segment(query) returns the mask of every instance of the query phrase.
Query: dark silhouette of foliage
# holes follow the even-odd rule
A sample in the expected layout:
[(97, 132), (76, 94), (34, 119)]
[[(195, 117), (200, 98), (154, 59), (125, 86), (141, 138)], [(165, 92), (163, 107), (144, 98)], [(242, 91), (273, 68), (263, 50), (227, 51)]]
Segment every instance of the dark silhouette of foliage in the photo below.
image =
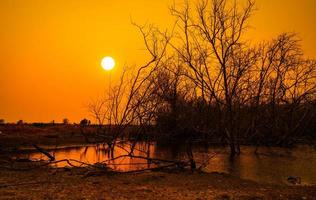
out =
[(90, 120), (84, 118), (84, 120), (83, 118), (80, 122), (80, 126), (86, 126), (90, 125)]
[(68, 125), (69, 123), (69, 119), (65, 118), (62, 120), (62, 122), (64, 125)]
[[(249, 43), (244, 36), (249, 26), (248, 22), (254, 11), (254, 0), (249, 0), (243, 5), (225, 0), (217, 0), (205, 1), (200, 0), (193, 8), (187, 2), (182, 8), (171, 6), (171, 13), (176, 19), (174, 27), (169, 31), (160, 31), (157, 27), (136, 25), (143, 37), (145, 46), (151, 58), (145, 65), (136, 69), (136, 75), (125, 70), (118, 84), (111, 89), (108, 98), (92, 103), (90, 109), (100, 126), (97, 136), (102, 138), (112, 149), (118, 140), (127, 136), (127, 127), (137, 125), (137, 130), (133, 130), (136, 139), (151, 131), (157, 133), (159, 138), (165, 141), (184, 144), (187, 149), (187, 153), (191, 166), (195, 166), (194, 160), (191, 148), (194, 141), (215, 142), (229, 145), (232, 157), (240, 152), (240, 144), (273, 145), (290, 145), (303, 138), (315, 138), (316, 66), (316, 60), (305, 58), (297, 34), (283, 33), (273, 39), (256, 44)], [(129, 154), (133, 153), (132, 149)]]

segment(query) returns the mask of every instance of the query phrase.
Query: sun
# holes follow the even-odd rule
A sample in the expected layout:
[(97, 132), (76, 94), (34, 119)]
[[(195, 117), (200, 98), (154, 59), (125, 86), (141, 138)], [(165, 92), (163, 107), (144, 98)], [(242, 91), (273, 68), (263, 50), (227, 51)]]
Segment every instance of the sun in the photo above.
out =
[(113, 69), (115, 65), (115, 61), (112, 57), (108, 56), (106, 57), (104, 57), (101, 62), (101, 65), (104, 70), (109, 71)]

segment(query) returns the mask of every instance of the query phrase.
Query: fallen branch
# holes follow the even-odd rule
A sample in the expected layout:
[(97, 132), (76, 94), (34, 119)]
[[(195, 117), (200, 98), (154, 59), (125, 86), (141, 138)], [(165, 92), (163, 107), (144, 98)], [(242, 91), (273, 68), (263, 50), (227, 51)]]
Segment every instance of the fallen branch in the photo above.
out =
[(126, 157), (135, 158), (137, 158), (147, 160), (150, 162), (157, 162), (172, 163), (180, 163), (183, 161), (175, 161), (163, 159), (156, 158), (152, 158), (143, 156), (127, 155), (120, 155), (122, 156), (118, 156), (114, 158), (110, 159), (107, 160), (102, 162), (103, 163), (108, 163), (115, 160)]
[[(119, 172), (120, 173), (139, 173), (147, 171), (155, 171), (167, 168), (174, 167), (179, 168), (179, 167), (180, 166), (176, 163), (171, 164), (162, 166), (160, 166), (152, 168), (138, 169), (140, 170), (134, 170)], [(182, 165), (182, 168), (181, 166), (180, 169), (182, 169), (186, 166), (190, 166), (189, 165), (187, 162), (186, 165)]]
[(214, 153), (213, 155), (209, 156), (209, 157), (206, 161), (202, 163), (198, 169), (200, 171), (208, 165), (211, 159), (215, 157), (218, 153), (219, 152)]
[(45, 150), (34, 144), (33, 143), (33, 147), (38, 151), (46, 156), (51, 160), (49, 161), (54, 161), (55, 159), (55, 157), (53, 156)]

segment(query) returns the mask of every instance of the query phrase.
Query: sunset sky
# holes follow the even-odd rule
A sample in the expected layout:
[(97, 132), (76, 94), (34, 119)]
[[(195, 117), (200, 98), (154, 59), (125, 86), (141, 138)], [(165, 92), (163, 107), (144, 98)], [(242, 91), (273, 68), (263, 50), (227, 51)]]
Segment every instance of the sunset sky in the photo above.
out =
[[(116, 61), (116, 69), (111, 72), (114, 80), (125, 63), (130, 65), (143, 63), (146, 55), (140, 34), (131, 23), (131, 19), (139, 24), (152, 23), (164, 28), (171, 27), (173, 20), (168, 9), (174, 0), (54, 0), (0, 0), (0, 118), (10, 122), (14, 122), (20, 119), (29, 122), (49, 122), (53, 120), (60, 122), (63, 118), (67, 118), (72, 122), (76, 122), (85, 117), (90, 118), (86, 106), (92, 99), (102, 94), (108, 83), (107, 79), (108, 75), (100, 66), (101, 59), (105, 56), (113, 56)], [(300, 36), (306, 56), (316, 58), (316, 0), (257, 0), (256, 6), (258, 9), (251, 20), (252, 27), (249, 31), (247, 36), (249, 40), (255, 42), (265, 39), (269, 39), (283, 32), (296, 32)]]

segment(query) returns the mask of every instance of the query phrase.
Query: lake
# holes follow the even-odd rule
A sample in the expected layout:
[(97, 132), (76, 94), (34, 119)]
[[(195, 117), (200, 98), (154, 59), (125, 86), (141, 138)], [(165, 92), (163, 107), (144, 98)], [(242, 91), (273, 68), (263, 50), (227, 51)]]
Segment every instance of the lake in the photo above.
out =
[[(229, 149), (224, 147), (218, 147), (214, 146), (209, 147), (199, 146), (194, 147), (194, 156), (197, 162), (200, 163), (210, 160), (206, 166), (205, 171), (210, 172), (220, 172), (227, 173), (245, 179), (256, 181), (262, 183), (287, 184), (287, 178), (291, 176), (296, 177), (300, 177), (303, 185), (316, 185), (316, 150), (313, 146), (301, 145), (295, 148), (260, 147), (257, 154), (254, 153), (256, 147), (250, 146), (241, 146), (242, 153), (233, 159), (230, 158)], [(56, 160), (68, 159), (72, 159), (91, 164), (102, 162), (109, 160), (110, 155), (105, 146), (101, 145), (87, 145), (85, 146), (49, 147), (44, 147), (50, 149), (49, 152), (55, 156)], [(134, 155), (139, 156), (148, 156), (156, 158), (172, 160), (177, 159), (177, 160), (186, 159), (185, 151), (181, 148), (176, 146), (159, 146), (155, 143), (150, 143), (138, 142), (135, 147)], [(157, 165), (148, 162), (144, 159), (138, 158), (122, 157), (122, 158), (106, 162), (107, 165), (115, 170), (126, 171), (155, 167)], [(125, 143), (117, 146), (113, 152), (115, 157), (124, 155), (131, 149), (131, 144)], [(37, 152), (29, 152), (31, 153), (17, 155), (19, 157), (28, 158), (34, 160), (47, 160), (46, 156)], [(54, 165), (56, 167), (63, 167), (68, 165), (64, 162), (61, 162)], [(79, 166), (79, 163), (72, 163)]]

